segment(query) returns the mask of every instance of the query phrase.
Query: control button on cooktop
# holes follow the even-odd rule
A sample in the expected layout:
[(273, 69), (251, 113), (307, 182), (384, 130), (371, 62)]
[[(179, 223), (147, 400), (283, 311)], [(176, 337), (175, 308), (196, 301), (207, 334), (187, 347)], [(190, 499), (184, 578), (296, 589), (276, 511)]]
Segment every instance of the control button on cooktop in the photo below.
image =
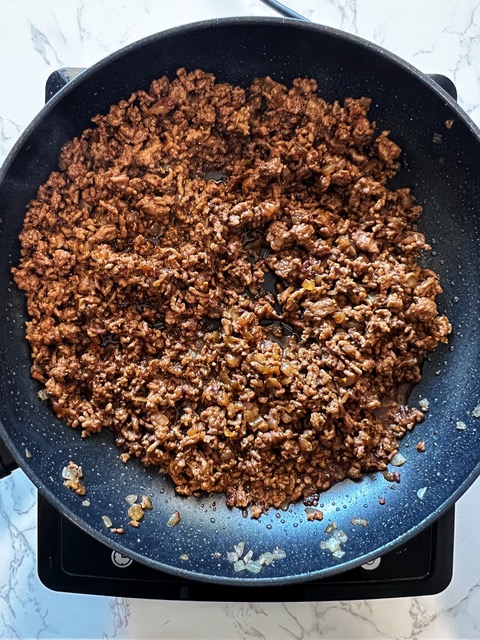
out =
[(365, 570), (369, 570), (368, 571), (372, 570), (377, 569), (381, 562), (381, 558), (379, 557), (360, 566)]
[(111, 560), (114, 565), (119, 568), (126, 568), (132, 564), (133, 560), (127, 556), (119, 552), (114, 550), (111, 555)]

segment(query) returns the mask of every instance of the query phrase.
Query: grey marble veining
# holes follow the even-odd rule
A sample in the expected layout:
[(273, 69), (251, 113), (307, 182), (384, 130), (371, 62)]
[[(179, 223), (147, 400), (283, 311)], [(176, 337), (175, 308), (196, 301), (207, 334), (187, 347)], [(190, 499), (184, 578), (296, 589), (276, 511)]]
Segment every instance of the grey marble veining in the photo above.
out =
[[(476, 533), (480, 524), (480, 483), (476, 483), (460, 501), (457, 508), (454, 577), (446, 591), (433, 597), (370, 601), (319, 603), (182, 603), (59, 594), (44, 588), (36, 573), (36, 495), (33, 486), (19, 470), (0, 484), (0, 638), (52, 638), (209, 639), (266, 638), (298, 640), (313, 638), (346, 639), (397, 639), (440, 640), (480, 638), (480, 557)], [(272, 15), (271, 11), (254, 0), (186, 0), (174, 3), (163, 0), (21, 0), (1, 0), (0, 7), (0, 162), (23, 130), (43, 104), (44, 83), (49, 73), (59, 66), (88, 66), (124, 45), (159, 30), (186, 22), (229, 15)], [(444, 73), (456, 81), (460, 103), (480, 125), (480, 4), (475, 0), (433, 0), (393, 2), (382, 0), (290, 0), (290, 5), (311, 19), (354, 33), (381, 44), (426, 72)]]

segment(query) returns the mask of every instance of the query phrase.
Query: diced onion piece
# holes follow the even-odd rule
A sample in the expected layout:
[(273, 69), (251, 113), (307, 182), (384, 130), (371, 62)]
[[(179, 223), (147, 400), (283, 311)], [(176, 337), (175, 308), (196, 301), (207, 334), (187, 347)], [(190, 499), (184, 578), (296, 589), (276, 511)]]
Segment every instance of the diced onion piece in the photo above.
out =
[(358, 518), (352, 518), (350, 521), (351, 524), (355, 526), (364, 526), (364, 527), (368, 526), (368, 521), (365, 519), (361, 518), (357, 519)]
[(339, 542), (332, 537), (320, 543), (320, 547), (325, 550), (329, 550), (332, 553), (340, 548)]
[(244, 570), (246, 569), (245, 562), (244, 564), (243, 560), (238, 560), (233, 564), (233, 568), (235, 572), (245, 571)]
[(302, 288), (308, 291), (312, 291), (315, 290), (315, 281), (313, 280), (305, 279), (302, 284)]
[(348, 539), (348, 537), (343, 530), (336, 529), (331, 537), (326, 540), (321, 542), (320, 547), (321, 549), (330, 551), (334, 557), (339, 558), (343, 556), (345, 552), (341, 549), (341, 545), (345, 543)]
[(243, 554), (245, 545), (246, 544), (242, 541), (235, 545), (234, 545), (233, 549), (238, 555), (240, 558)]
[(253, 551), (251, 550), (249, 550), (245, 555), (243, 559), (246, 565), (252, 558), (253, 556)]
[(336, 522), (333, 522), (327, 526), (325, 530), (325, 531), (327, 534), (331, 534), (338, 526)]
[(457, 421), (456, 424), (456, 429), (459, 430), (465, 430), (467, 427), (466, 423), (462, 421)]
[(272, 556), (273, 554), (273, 559), (278, 560), (280, 560), (286, 558), (286, 552), (282, 549), (278, 547), (276, 547), (273, 549)]
[(225, 354), (225, 359), (228, 365), (233, 368), (238, 367), (240, 364), (241, 360), (239, 356), (236, 356), (230, 353)]
[(422, 410), (423, 411), (425, 412), (429, 410), (430, 403), (429, 402), (426, 398), (424, 398), (419, 401), (419, 405)]
[(474, 409), (472, 413), (472, 416), (475, 418), (480, 418), (480, 402)]
[(400, 467), (401, 466), (406, 462), (406, 458), (400, 453), (398, 453), (391, 459), (390, 463), (394, 466)]
[(423, 500), (428, 489), (427, 487), (423, 487), (417, 491), (417, 497), (421, 500)]
[(144, 495), (143, 497), (142, 495), (141, 507), (145, 510), (152, 510), (153, 508), (153, 506), (151, 498), (148, 496)]
[(164, 427), (168, 425), (170, 421), (169, 417), (166, 415), (162, 413), (156, 413), (152, 418), (152, 423), (153, 423), (155, 427)]
[(184, 561), (188, 561), (189, 559), (189, 555), (185, 553), (183, 553), (179, 556), (180, 560)]
[(73, 480), (77, 478), (77, 476), (75, 470), (68, 467), (64, 467), (62, 471), (62, 477), (67, 480)]
[(333, 534), (332, 538), (336, 540), (341, 544), (347, 542), (348, 538), (348, 536), (342, 530), (338, 530)]
[(270, 552), (266, 552), (260, 556), (258, 560), (260, 563), (266, 565), (264, 566), (269, 566), (274, 560), (274, 555)]
[(133, 505), (136, 502), (138, 498), (138, 496), (134, 494), (129, 494), (131, 495), (127, 495), (125, 499), (129, 505)]
[(254, 574), (259, 574), (261, 571), (263, 567), (264, 566), (257, 561), (250, 560), (250, 561), (246, 563), (246, 570)]
[[(181, 520), (180, 513), (176, 510), (170, 517), (168, 521), (167, 522), (167, 526), (172, 527), (173, 527), (179, 524)], [(143, 511), (142, 509), (142, 513), (143, 515)]]
[(232, 552), (227, 552), (226, 557), (228, 562), (233, 563), (239, 560), (239, 558), (238, 553), (230, 551)]
[(310, 521), (316, 520), (321, 521), (323, 518), (323, 513), (321, 510), (314, 508), (310, 507), (306, 507), (305, 512), (307, 516), (307, 520)]
[(104, 515), (103, 514), (102, 519), (105, 526), (105, 527), (110, 528), (112, 527), (112, 521), (108, 516)]
[(69, 480), (75, 480), (83, 477), (83, 472), (82, 467), (77, 465), (73, 462), (70, 462), (68, 466), (63, 468), (62, 473), (62, 478)]
[(129, 518), (134, 521), (139, 521), (143, 518), (144, 514), (144, 512), (141, 506), (137, 504), (134, 504), (129, 508), (127, 513)]
[(87, 499), (82, 501), (82, 506), (87, 507), (89, 507), (91, 503), (90, 504), (90, 500)]

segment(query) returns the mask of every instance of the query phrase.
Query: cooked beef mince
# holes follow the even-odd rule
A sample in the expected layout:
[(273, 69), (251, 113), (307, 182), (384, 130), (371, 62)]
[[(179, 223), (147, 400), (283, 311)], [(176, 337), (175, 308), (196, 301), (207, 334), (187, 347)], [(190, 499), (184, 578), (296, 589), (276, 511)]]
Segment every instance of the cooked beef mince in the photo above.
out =
[(315, 79), (296, 79), (289, 89), (267, 77), (254, 80), (248, 89), (217, 82), (209, 72), (179, 70), (175, 79), (161, 78), (91, 120), (94, 125), (62, 148), (58, 166), (29, 205), (21, 237), (22, 255), (14, 274), (16, 285), (26, 292), (29, 316), (26, 333), (33, 355), (32, 377), (44, 385), (55, 414), (86, 437), (108, 427), (126, 456), (136, 456), (146, 465), (158, 465), (172, 478), (178, 493), (224, 492), (228, 506), (252, 507), (252, 515), (319, 493), (345, 478), (359, 479), (365, 471), (383, 470), (397, 450), (398, 440), (424, 416), (399, 398), (399, 390), (420, 381), (422, 361), (452, 330), (447, 318), (438, 313), (435, 298), (442, 291), (436, 273), (417, 264), (418, 253), (429, 248), (415, 224), (423, 211), (407, 188), (391, 190), (386, 182), (399, 171), (401, 149), (367, 117), (371, 100), (365, 97), (329, 104), (318, 95)]

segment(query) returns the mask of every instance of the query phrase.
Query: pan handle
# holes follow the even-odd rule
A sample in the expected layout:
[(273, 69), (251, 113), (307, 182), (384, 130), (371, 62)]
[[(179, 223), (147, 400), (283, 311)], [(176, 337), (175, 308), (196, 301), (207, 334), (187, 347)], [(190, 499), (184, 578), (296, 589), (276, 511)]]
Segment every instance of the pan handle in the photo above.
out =
[(458, 96), (456, 87), (452, 80), (445, 76), (440, 74), (428, 74), (429, 77), (435, 82), (450, 95), (453, 99), (457, 101)]
[(85, 70), (84, 68), (72, 67), (63, 67), (51, 73), (46, 82), (45, 91), (45, 102), (47, 102), (71, 80)]
[(1, 479), (9, 475), (13, 471), (19, 467), (7, 448), (0, 438), (0, 479)]
[[(306, 22), (311, 22), (308, 18), (298, 13), (289, 7), (276, 0), (259, 0), (265, 5), (272, 9), (282, 16)], [(449, 94), (454, 100), (457, 100), (457, 91), (453, 82), (447, 77), (440, 74), (428, 74), (430, 78)]]
[(291, 18), (306, 22), (310, 22), (310, 20), (304, 16), (300, 14), (276, 0), (261, 0), (261, 2), (275, 11), (281, 15), (285, 17)]

